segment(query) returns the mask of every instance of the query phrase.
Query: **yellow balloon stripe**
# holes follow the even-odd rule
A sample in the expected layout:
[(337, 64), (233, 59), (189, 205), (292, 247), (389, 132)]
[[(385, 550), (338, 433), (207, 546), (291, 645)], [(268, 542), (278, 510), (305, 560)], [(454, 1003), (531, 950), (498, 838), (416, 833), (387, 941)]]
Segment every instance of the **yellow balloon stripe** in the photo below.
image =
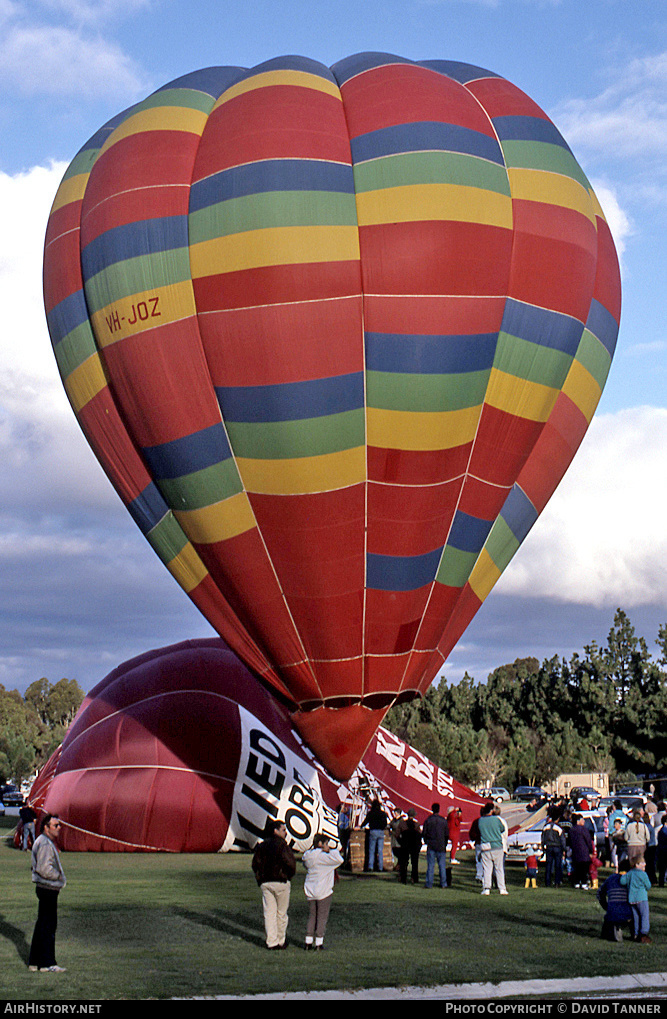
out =
[(559, 390), (539, 383), (527, 381), (494, 368), (491, 372), (489, 383), (485, 397), (485, 403), (514, 416), (543, 423), (548, 419), (557, 398)]
[(367, 440), (369, 446), (415, 451), (423, 451), (454, 448), (471, 442), (474, 438), (481, 410), (481, 405), (453, 411), (431, 412), (414, 412), (367, 408)]
[(94, 332), (100, 347), (105, 347), (144, 330), (182, 320), (196, 314), (192, 285), (190, 279), (179, 283), (156, 288), (121, 298), (102, 308), (91, 316)]
[(333, 96), (339, 99), (341, 98), (338, 86), (325, 78), (305, 72), (285, 69), (259, 73), (227, 88), (216, 103), (214, 109), (248, 92), (261, 88), (280, 86), (293, 86), (307, 88), (322, 92)]
[(100, 359), (99, 354), (95, 353), (79, 365), (67, 378), (63, 379), (64, 386), (75, 413), (79, 413), (86, 404), (103, 389), (108, 385)]
[(469, 582), (471, 588), (480, 601), (484, 601), (500, 577), (502, 572), (496, 565), (486, 550), (483, 548), (470, 575)]
[(192, 546), (188, 543), (178, 555), (166, 564), (167, 567), (176, 580), (187, 593), (195, 589), (209, 573)]
[(159, 106), (142, 110), (130, 116), (113, 131), (100, 150), (100, 157), (114, 145), (118, 142), (126, 138), (152, 131), (173, 131), (190, 133), (201, 136), (207, 121), (207, 115), (202, 111), (188, 107), (170, 107)]
[(357, 193), (357, 212), (359, 226), (398, 222), (445, 221), (467, 222), (511, 228), (513, 224), (511, 197), (478, 188), (449, 184), (418, 184)]
[(595, 225), (595, 209), (592, 204), (589, 192), (578, 182), (571, 177), (540, 170), (516, 168), (508, 170), (512, 199), (532, 201), (571, 209), (584, 215)]
[(194, 279), (222, 273), (279, 265), (356, 260), (360, 258), (357, 226), (299, 226), (295, 227), (265, 228), (221, 237), (193, 245), (190, 250), (192, 274)]
[(82, 199), (85, 192), (86, 187), (90, 174), (87, 173), (83, 174), (78, 174), (70, 178), (63, 180), (56, 195), (51, 211), (52, 214), (61, 208)]
[(579, 361), (574, 361), (571, 367), (562, 389), (563, 393), (568, 396), (581, 411), (588, 422), (590, 422), (601, 397), (602, 390), (599, 384), (586, 368)]
[(234, 537), (255, 527), (256, 521), (246, 493), (240, 492), (226, 500), (198, 509), (187, 511), (174, 510), (174, 515), (191, 542), (198, 544), (210, 544)]
[(237, 466), (246, 491), (251, 493), (284, 495), (303, 494), (331, 491), (366, 482), (366, 450), (364, 446), (314, 457), (268, 460), (238, 458)]

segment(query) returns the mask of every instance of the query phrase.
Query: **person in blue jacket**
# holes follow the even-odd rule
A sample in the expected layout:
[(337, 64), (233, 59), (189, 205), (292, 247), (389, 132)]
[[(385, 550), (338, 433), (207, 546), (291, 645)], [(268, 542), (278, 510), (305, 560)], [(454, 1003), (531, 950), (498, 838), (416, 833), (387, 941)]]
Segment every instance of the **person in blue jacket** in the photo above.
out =
[(648, 892), (651, 886), (651, 882), (645, 872), (646, 864), (644, 858), (637, 858), (627, 873), (621, 876), (620, 883), (628, 888), (628, 898), (633, 917), (634, 939), (638, 943), (650, 944), (652, 940), (649, 935), (650, 927)]

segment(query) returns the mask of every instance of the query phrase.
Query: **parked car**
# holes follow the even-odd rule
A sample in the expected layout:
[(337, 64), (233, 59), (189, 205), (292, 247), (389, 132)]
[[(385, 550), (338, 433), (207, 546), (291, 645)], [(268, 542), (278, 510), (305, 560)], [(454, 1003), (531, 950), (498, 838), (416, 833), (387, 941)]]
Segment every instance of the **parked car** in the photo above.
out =
[(534, 799), (546, 799), (546, 793), (541, 787), (527, 786), (520, 786), (514, 789), (513, 798), (520, 802), (528, 802)]
[(577, 804), (581, 799), (585, 799), (590, 804), (592, 800), (599, 800), (599, 793), (592, 787), (573, 787), (570, 792), (570, 797), (573, 803)]
[(522, 831), (518, 831), (508, 836), (508, 857), (525, 856), (528, 851), (529, 847), (537, 847), (538, 855), (542, 856), (541, 841), (541, 837), (542, 831), (548, 819), (546, 818), (541, 818)]
[(477, 789), (477, 795), (487, 799), (491, 799), (498, 803), (505, 801), (509, 801), (511, 797), (509, 791), (503, 787), (493, 787), (489, 788)]
[(621, 788), (617, 792), (617, 797), (629, 796), (646, 798), (646, 793), (644, 789), (638, 786), (629, 786)]
[(0, 787), (0, 799), (5, 807), (10, 806), (22, 806), (24, 801), (23, 795), (15, 785), (11, 784), (5, 784)]
[(623, 811), (627, 812), (637, 808), (641, 808), (644, 804), (644, 799), (640, 797), (615, 795), (601, 798), (597, 810), (598, 813), (604, 813), (609, 805), (614, 806), (618, 800), (621, 804)]
[[(542, 818), (522, 831), (518, 831), (508, 837), (508, 856), (512, 857), (525, 856), (530, 846), (536, 846), (541, 854), (541, 833), (549, 818)], [(584, 822), (594, 836), (598, 856), (602, 856), (605, 850), (604, 817), (592, 811), (584, 811), (579, 814), (584, 817)]]

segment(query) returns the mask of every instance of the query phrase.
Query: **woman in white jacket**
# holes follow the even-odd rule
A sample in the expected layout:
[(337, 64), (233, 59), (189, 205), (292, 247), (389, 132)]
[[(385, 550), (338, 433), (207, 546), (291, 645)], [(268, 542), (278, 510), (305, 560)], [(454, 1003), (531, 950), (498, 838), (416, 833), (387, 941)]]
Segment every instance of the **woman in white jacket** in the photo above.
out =
[(317, 834), (313, 841), (313, 847), (304, 853), (302, 859), (307, 871), (304, 887), (304, 891), (309, 903), (309, 914), (305, 942), (305, 950), (321, 950), (331, 905), (336, 870), (344, 861), (339, 851), (331, 848), (329, 837), (324, 834)]

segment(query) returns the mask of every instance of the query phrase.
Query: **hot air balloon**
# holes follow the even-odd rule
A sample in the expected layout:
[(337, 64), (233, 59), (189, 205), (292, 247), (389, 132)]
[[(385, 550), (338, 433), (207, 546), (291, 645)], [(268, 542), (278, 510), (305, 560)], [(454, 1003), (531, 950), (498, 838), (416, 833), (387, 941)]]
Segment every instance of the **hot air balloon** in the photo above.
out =
[(28, 801), (41, 812), (58, 813), (64, 822), (59, 842), (68, 851), (140, 852), (211, 852), (252, 849), (263, 836), (267, 821), (279, 817), (285, 821), (290, 843), (300, 852), (311, 847), (316, 832), (326, 832), (335, 843), (338, 839), (336, 806), (343, 799), (351, 804), (354, 814), (365, 816), (367, 808), (361, 790), (380, 798), (389, 814), (394, 807), (414, 808), (423, 822), (434, 799), (462, 808), (464, 836), (484, 801), (390, 731), (379, 727), (348, 787), (335, 782), (302, 742), (292, 726), (289, 714), (219, 638), (190, 641), (151, 651), (118, 666), (88, 694), (64, 740), (37, 777)]
[(543, 509), (584, 437), (610, 368), (620, 317), (620, 277), (611, 233), (589, 182), (553, 123), (519, 88), (492, 72), (466, 64), (365, 52), (328, 67), (304, 57), (280, 57), (250, 69), (213, 66), (173, 81), (105, 125), (76, 155), (56, 195), (45, 242), (44, 290), (48, 324), (64, 385), (86, 437), (129, 511), (163, 562), (230, 647), (291, 706), (295, 725), (328, 769), (342, 780), (350, 775), (389, 706), (423, 694)]

